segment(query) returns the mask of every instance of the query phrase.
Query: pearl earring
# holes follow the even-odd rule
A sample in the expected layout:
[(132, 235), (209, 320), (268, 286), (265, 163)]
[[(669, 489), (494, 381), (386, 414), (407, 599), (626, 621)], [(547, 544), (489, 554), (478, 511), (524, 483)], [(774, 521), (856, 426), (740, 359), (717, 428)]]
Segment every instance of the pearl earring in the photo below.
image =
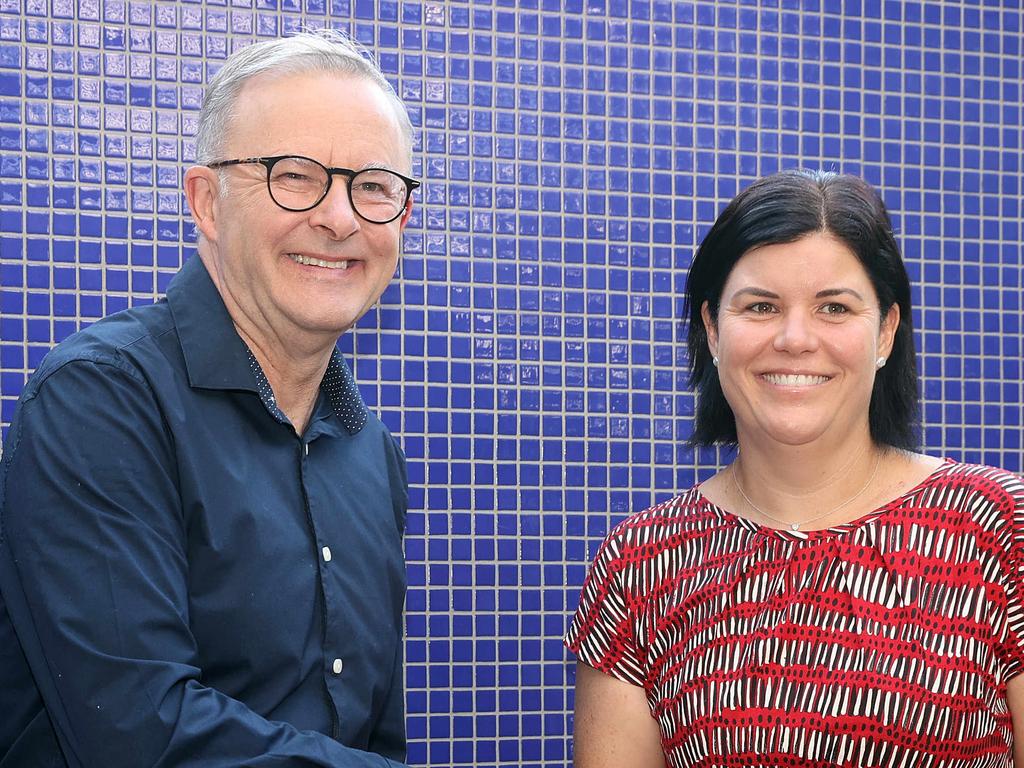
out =
[(886, 362), (886, 358), (883, 356), (881, 356), (876, 359), (876, 369), (880, 369), (885, 366)]
[(717, 368), (719, 365), (719, 360), (718, 356), (714, 356), (713, 355), (712, 360), (713, 365)]

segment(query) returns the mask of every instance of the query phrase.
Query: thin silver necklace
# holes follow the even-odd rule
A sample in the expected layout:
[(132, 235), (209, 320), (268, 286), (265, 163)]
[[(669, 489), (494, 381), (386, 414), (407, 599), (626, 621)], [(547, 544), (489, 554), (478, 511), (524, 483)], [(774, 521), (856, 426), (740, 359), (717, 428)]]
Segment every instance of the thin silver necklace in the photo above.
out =
[(873, 481), (880, 465), (881, 453), (879, 452), (876, 456), (874, 467), (865, 484), (852, 496), (837, 506), (824, 513), (805, 520), (794, 522), (787, 521), (774, 516), (764, 511), (752, 502), (745, 492), (740, 483), (736, 463), (733, 466), (732, 476), (733, 482), (737, 490), (748, 506), (765, 518), (785, 526), (794, 531), (799, 531), (802, 527), (823, 519), (848, 506), (864, 494)]

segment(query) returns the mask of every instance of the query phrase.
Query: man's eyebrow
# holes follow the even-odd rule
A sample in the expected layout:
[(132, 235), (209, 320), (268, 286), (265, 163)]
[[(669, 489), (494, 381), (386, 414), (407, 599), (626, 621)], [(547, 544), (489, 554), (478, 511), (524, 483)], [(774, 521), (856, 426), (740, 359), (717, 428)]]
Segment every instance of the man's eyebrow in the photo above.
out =
[(392, 167), (390, 163), (383, 161), (371, 161), (359, 167), (354, 168), (353, 170), (360, 171), (371, 169), (377, 169), (398, 172), (395, 168)]

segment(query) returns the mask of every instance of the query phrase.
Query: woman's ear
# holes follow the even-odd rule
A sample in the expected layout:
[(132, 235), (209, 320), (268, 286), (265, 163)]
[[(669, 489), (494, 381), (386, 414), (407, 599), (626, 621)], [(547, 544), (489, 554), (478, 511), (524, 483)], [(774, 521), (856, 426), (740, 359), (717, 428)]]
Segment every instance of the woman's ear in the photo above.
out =
[(191, 214), (197, 228), (207, 240), (216, 241), (217, 237), (216, 220), (216, 205), (219, 189), (218, 178), (215, 171), (205, 166), (193, 166), (186, 171), (184, 179), (184, 188), (186, 197)]
[(708, 343), (709, 350), (712, 357), (717, 357), (718, 353), (718, 340), (716, 318), (712, 317), (708, 300), (704, 301), (701, 307), (701, 315)]
[(882, 321), (880, 330), (878, 347), (879, 355), (886, 358), (890, 356), (894, 345), (894, 341), (896, 333), (899, 327), (901, 316), (899, 305), (894, 303), (889, 309)]

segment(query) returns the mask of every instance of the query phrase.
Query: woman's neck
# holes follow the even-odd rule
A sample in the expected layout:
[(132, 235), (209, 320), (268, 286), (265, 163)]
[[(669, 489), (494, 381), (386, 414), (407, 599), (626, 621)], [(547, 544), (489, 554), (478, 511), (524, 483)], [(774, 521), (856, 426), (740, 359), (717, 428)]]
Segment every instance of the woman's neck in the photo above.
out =
[(877, 493), (872, 492), (888, 450), (874, 444), (868, 434), (853, 444), (845, 443), (842, 451), (829, 451), (816, 448), (781, 446), (766, 448), (741, 440), (741, 448), (736, 459), (725, 474), (726, 485), (732, 484), (732, 508), (758, 522), (777, 527), (821, 527), (857, 517), (864, 512), (863, 505), (876, 499)]
[(836, 483), (857, 473), (858, 468), (871, 470), (877, 448), (869, 436), (865, 435), (862, 439), (844, 443), (841, 450), (831, 450), (816, 446), (798, 446), (762, 445), (754, 441), (741, 440), (736, 459), (743, 471), (743, 480), (749, 480), (750, 484), (766, 485), (775, 491), (794, 496), (803, 496), (834, 488)]

